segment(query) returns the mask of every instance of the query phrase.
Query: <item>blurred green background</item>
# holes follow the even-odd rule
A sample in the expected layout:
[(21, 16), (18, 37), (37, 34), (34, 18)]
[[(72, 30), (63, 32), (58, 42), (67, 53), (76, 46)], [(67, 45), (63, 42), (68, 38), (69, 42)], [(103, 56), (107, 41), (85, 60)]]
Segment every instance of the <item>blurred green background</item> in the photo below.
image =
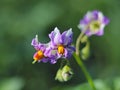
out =
[(120, 0), (0, 0), (0, 90), (91, 90), (86, 80), (84, 75), (73, 58), (71, 58), (70, 62), (74, 72), (73, 78), (69, 81), (65, 83), (61, 83), (54, 80), (55, 75), (58, 69), (60, 64), (60, 60), (54, 65), (41, 63), (37, 63), (33, 65), (30, 63), (33, 61), (32, 57), (35, 51), (31, 45), (31, 41), (34, 36), (38, 34), (40, 42), (49, 42), (48, 34), (57, 26), (61, 31), (61, 32), (70, 28), (73, 28), (74, 36), (74, 43), (80, 32), (77, 27), (79, 20), (83, 18), (84, 14), (88, 11), (97, 9), (103, 12), (105, 16), (109, 17), (111, 22), (105, 29), (105, 34), (101, 37), (93, 36), (90, 38), (91, 46), (91, 55), (88, 61), (83, 61), (87, 67), (87, 68), (94, 80), (97, 90), (120, 90), (120, 33)]

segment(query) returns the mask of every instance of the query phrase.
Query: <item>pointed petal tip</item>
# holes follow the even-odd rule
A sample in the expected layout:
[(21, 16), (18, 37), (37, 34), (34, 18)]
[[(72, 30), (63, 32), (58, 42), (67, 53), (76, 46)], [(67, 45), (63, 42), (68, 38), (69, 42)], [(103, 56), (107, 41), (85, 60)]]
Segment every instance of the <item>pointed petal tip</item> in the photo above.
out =
[(36, 33), (35, 38), (38, 38), (38, 35)]
[(55, 27), (54, 30), (59, 30), (58, 27)]

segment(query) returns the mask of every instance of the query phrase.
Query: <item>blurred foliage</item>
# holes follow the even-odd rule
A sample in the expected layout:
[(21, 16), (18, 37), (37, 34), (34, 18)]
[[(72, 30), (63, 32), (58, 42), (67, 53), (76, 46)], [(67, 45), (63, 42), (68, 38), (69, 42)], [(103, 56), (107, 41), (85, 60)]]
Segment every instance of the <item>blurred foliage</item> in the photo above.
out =
[[(108, 80), (104, 80), (98, 79), (94, 81), (95, 85), (97, 90), (120, 90), (120, 77), (118, 77), (114, 78), (114, 79), (110, 81)], [(75, 86), (67, 86), (63, 87), (59, 86), (53, 88), (50, 90), (92, 90), (90, 86), (89, 87), (88, 83), (84, 83), (86, 84), (83, 84)]]
[(3, 81), (0, 85), (0, 90), (21, 90), (22, 86), (23, 88), (24, 83), (22, 79), (14, 77), (14, 78), (7, 79)]
[[(61, 90), (61, 88), (67, 90), (66, 85), (71, 90), (85, 90), (90, 90), (88, 86), (83, 86), (87, 84), (81, 84), (87, 82), (81, 70), (77, 65), (73, 58), (70, 60), (71, 66), (74, 71), (74, 75), (72, 79), (68, 82), (64, 83), (60, 83), (54, 80), (55, 75), (59, 67), (60, 61), (54, 65), (50, 65), (49, 63), (45, 64), (41, 63), (33, 65), (31, 64), (32, 60), (32, 56), (35, 52), (33, 48), (32, 48), (30, 44), (33, 37), (38, 34), (40, 42), (45, 42), (49, 41), (48, 34), (57, 26), (61, 31), (66, 30), (73, 27), (74, 37), (74, 42), (80, 32), (77, 26), (80, 20), (87, 11), (97, 9), (101, 11), (110, 18), (110, 23), (105, 29), (105, 35), (101, 37), (93, 36), (90, 38), (91, 46), (91, 57), (86, 61), (84, 61), (90, 73), (94, 79), (101, 78), (97, 82), (96, 86), (98, 87), (98, 90), (120, 90), (120, 79), (113, 79), (116, 77), (120, 76), (119, 67), (120, 69), (120, 47), (119, 49), (120, 43), (119, 37), (120, 33), (120, 27), (119, 23), (120, 19), (120, 0), (0, 0), (0, 59), (0, 90), (49, 90), (55, 88), (52, 90)], [(109, 81), (110, 82), (104, 82), (103, 78)], [(112, 88), (111, 85), (115, 85)]]

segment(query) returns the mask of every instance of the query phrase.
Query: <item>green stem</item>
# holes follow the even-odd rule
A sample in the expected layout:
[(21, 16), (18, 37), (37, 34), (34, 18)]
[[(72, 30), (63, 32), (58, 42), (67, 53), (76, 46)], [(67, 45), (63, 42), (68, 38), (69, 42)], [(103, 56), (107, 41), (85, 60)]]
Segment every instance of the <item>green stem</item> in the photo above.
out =
[(94, 85), (93, 81), (90, 75), (87, 71), (85, 66), (81, 60), (79, 56), (80, 55), (76, 55), (75, 52), (73, 55), (76, 61), (82, 70), (85, 76), (88, 81), (88, 82), (93, 90), (97, 90), (96, 89)]
[(84, 35), (84, 32), (80, 32), (82, 33), (78, 36), (76, 43), (76, 53), (73, 54), (74, 57), (79, 66), (82, 70), (85, 76), (88, 81), (89, 84), (93, 90), (97, 90), (96, 89), (95, 87), (92, 79), (85, 66), (81, 60), (80, 56), (79, 58), (80, 52), (80, 44), (81, 40)]
[(62, 59), (64, 60), (61, 60), (60, 69), (62, 69), (66, 63), (66, 60)]
[(78, 37), (76, 43), (76, 53), (79, 57), (80, 51), (79, 53), (80, 47), (79, 49), (81, 40), (82, 36), (83, 38), (84, 33), (85, 32), (81, 32), (81, 33)]

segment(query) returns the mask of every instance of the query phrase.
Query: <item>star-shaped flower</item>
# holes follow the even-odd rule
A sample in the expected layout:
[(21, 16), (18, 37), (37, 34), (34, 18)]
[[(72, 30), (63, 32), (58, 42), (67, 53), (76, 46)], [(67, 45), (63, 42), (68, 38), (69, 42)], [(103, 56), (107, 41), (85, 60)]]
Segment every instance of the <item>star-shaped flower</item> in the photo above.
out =
[(73, 40), (73, 34), (72, 29), (70, 29), (66, 31), (65, 31), (61, 34), (58, 28), (57, 27), (53, 30), (55, 31), (52, 31), (49, 35), (51, 41), (50, 45), (51, 43), (51, 48), (55, 50), (56, 51), (57, 51), (58, 58), (64, 57), (62, 58), (67, 58), (71, 57), (72, 54), (75, 50), (75, 48), (71, 45)]
[(78, 26), (81, 30), (83, 32), (88, 36), (95, 35), (93, 34), (100, 36), (102, 36), (104, 33), (104, 27), (109, 23), (109, 19), (103, 15), (103, 13), (99, 11), (95, 10), (91, 12), (90, 11), (88, 12), (87, 13), (81, 21), (80, 19), (80, 24)]

